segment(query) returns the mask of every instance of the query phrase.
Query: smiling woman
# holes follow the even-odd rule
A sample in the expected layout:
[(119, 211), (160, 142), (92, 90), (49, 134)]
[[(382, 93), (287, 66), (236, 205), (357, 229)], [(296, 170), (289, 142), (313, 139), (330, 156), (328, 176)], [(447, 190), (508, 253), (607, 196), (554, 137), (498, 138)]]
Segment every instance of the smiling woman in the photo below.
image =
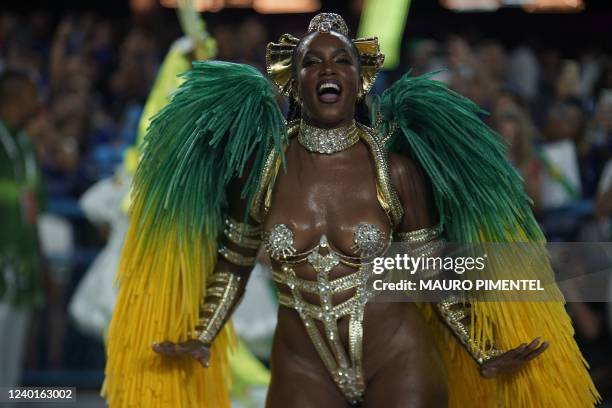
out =
[[(374, 294), (367, 284), (376, 258), (384, 253), (394, 238), (428, 251), (439, 246), (444, 238), (463, 243), (543, 241), (519, 178), (506, 161), (504, 149), (497, 136), (478, 119), (476, 105), (427, 77), (404, 77), (382, 95), (374, 128), (360, 118), (359, 109), (383, 61), (376, 39), (350, 40), (345, 22), (337, 14), (317, 14), (302, 41), (288, 35), (267, 47), (268, 73), (281, 92), (291, 97), (293, 108), (285, 126), (267, 80), (249, 66), (219, 62), (196, 63), (173, 100), (152, 123), (136, 179), (132, 221), (124, 252), (118, 306), (110, 329), (106, 392), (112, 407), (137, 405), (144, 389), (146, 406), (228, 406), (225, 390), (226, 348), (232, 337), (228, 321), (243, 292), (258, 250), (262, 246), (271, 257), (280, 305), (271, 361), (272, 376), (267, 407), (377, 407), (512, 406), (592, 407), (598, 397), (572, 337), (572, 328), (561, 301), (544, 303), (457, 302), (450, 298), (438, 304), (369, 302)], [(534, 259), (493, 259), (494, 268), (532, 272), (551, 272), (544, 251)]]
[(331, 128), (344, 126), (353, 120), (355, 113), (355, 103), (361, 87), (359, 59), (355, 46), (345, 36), (334, 32), (321, 34), (317, 32), (313, 32), (305, 37), (296, 48), (294, 59), (295, 71), (294, 97), (301, 102), (303, 119), (310, 124), (323, 128)]

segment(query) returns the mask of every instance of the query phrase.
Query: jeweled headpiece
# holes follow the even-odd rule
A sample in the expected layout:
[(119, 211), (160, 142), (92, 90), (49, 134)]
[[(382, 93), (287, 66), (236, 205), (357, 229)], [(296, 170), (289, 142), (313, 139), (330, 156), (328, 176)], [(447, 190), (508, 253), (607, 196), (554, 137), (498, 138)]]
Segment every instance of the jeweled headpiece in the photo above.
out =
[[(267, 47), (266, 60), (267, 72), (270, 77), (284, 95), (289, 96), (292, 90), (292, 71), (293, 53), (300, 40), (289, 34), (283, 34), (277, 43), (269, 43)], [(359, 54), (361, 68), (362, 90), (361, 94), (365, 95), (369, 92), (384, 61), (384, 56), (380, 51), (378, 38), (371, 38), (355, 39), (351, 40), (355, 46)], [(308, 33), (317, 32), (336, 32), (348, 37), (349, 32), (347, 24), (340, 15), (332, 13), (320, 13), (311, 20), (308, 29)]]

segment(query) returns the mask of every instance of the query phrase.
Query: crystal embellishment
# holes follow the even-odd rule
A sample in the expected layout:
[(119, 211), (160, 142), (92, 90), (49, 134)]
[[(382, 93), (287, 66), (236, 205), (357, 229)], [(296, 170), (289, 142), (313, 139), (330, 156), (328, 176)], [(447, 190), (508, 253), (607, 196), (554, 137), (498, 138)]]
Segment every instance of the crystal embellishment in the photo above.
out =
[(308, 32), (323, 32), (336, 31), (346, 36), (348, 36), (349, 31), (345, 21), (340, 15), (333, 13), (320, 13), (313, 18), (310, 23), (308, 28)]
[(273, 258), (285, 258), (296, 253), (296, 250), (293, 245), (294, 238), (293, 233), (285, 224), (277, 224), (271, 230), (265, 240), (266, 249)]
[[(298, 313), (315, 348), (340, 390), (349, 402), (356, 405), (361, 400), (365, 389), (364, 377), (362, 364), (363, 316), (364, 307), (373, 293), (367, 289), (367, 283), (372, 271), (372, 265), (365, 255), (374, 255), (386, 247), (390, 236), (371, 224), (361, 223), (356, 226), (353, 236), (354, 250), (362, 259), (340, 253), (326, 235), (321, 235), (317, 245), (312, 248), (298, 254), (293, 245), (294, 234), (285, 224), (278, 224), (264, 235), (267, 249), (271, 257), (275, 257), (281, 264), (280, 271), (273, 271), (273, 280), (290, 288), (291, 295), (283, 293), (279, 295), (279, 303), (284, 306), (293, 308)], [(308, 262), (316, 274), (316, 280), (306, 280), (297, 276), (292, 266)], [(338, 320), (345, 316), (349, 316), (349, 349), (345, 349), (338, 325)], [(332, 278), (332, 270), (342, 263), (358, 269), (355, 273)], [(348, 299), (338, 304), (334, 304), (334, 295), (353, 288), (356, 292)], [(303, 292), (318, 295), (320, 304), (316, 305), (304, 300)], [(291, 258), (277, 259), (282, 253), (293, 254)], [(322, 334), (315, 321), (319, 321), (323, 326)]]
[(354, 233), (353, 240), (354, 244), (352, 248), (354, 250), (362, 257), (371, 257), (383, 249), (385, 240), (384, 237), (384, 233), (372, 224), (360, 223), (356, 228)]
[(333, 154), (347, 149), (359, 141), (359, 130), (354, 120), (350, 125), (333, 129), (323, 129), (311, 126), (302, 121), (300, 127), (298, 138), (298, 142), (306, 149), (311, 152), (323, 154)]

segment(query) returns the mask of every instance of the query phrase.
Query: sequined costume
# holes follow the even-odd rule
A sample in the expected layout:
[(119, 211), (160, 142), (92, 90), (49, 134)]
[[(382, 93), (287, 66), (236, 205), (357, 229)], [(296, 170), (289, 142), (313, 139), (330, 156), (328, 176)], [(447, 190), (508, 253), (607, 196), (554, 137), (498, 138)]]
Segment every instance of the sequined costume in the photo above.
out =
[[(532, 260), (497, 258), (493, 272), (552, 273), (543, 246), (544, 238), (534, 219), (521, 180), (505, 159), (505, 148), (499, 137), (478, 118), (479, 107), (429, 77), (403, 77), (383, 93), (374, 108), (374, 127), (356, 123), (343, 130), (321, 132), (298, 121), (284, 122), (268, 80), (252, 67), (224, 62), (196, 62), (170, 104), (152, 121), (134, 184), (133, 218), (122, 259), (118, 305), (111, 326), (106, 384), (114, 406), (129, 406), (141, 400), (148, 406), (226, 406), (227, 347), (234, 341), (228, 319), (242, 296), (242, 279), (217, 265), (252, 265), (256, 248), (263, 245), (280, 268), (272, 274), (275, 281), (291, 290), (280, 295), (280, 305), (296, 310), (330, 376), (349, 402), (358, 402), (366, 391), (362, 361), (363, 312), (369, 296), (366, 285), (371, 257), (384, 251), (393, 238), (414, 243), (423, 254), (433, 250), (444, 240), (466, 243), (499, 242), (529, 242), (542, 247)], [(460, 302), (451, 298), (439, 303), (419, 305), (448, 372), (449, 406), (590, 407), (599, 399), (573, 337), (573, 330), (559, 293), (557, 302)], [(354, 225), (352, 253), (343, 253), (323, 235), (312, 249), (298, 250), (293, 245), (295, 234), (286, 222), (263, 228), (271, 207), (274, 181), (286, 164), (285, 149), (297, 139), (306, 149), (329, 155), (361, 140), (369, 149), (375, 169), (377, 199), (389, 221), (387, 229), (362, 220)], [(390, 177), (389, 153), (408, 155), (420, 166), (431, 183), (440, 226), (426, 230), (398, 231), (403, 209)], [(516, 374), (490, 380), (481, 377), (477, 365), (538, 335), (550, 341), (550, 349)], [(267, 50), (267, 72), (282, 94), (291, 95), (293, 53), (300, 40), (284, 34), (278, 43), (271, 43)], [(166, 339), (177, 342), (194, 338), (211, 347), (211, 365), (205, 371), (192, 359), (168, 360), (151, 352), (150, 343)], [(361, 98), (369, 91), (383, 60), (376, 38), (352, 40), (360, 56)], [(323, 13), (313, 18), (308, 31), (349, 33), (340, 16)], [(240, 193), (249, 206), (238, 218), (228, 213), (228, 188), (237, 176), (245, 181)], [(349, 345), (339, 342), (337, 319), (349, 316)], [(292, 269), (306, 264), (316, 272), (316, 280), (300, 279)], [(355, 291), (347, 301), (334, 305), (330, 297), (342, 289)], [(333, 279), (330, 272), (342, 263), (353, 272)], [(306, 303), (304, 293), (317, 295), (321, 305)], [(323, 335), (313, 325), (323, 322)], [(244, 223), (249, 217), (258, 224)]]
[[(264, 246), (270, 257), (281, 264), (281, 269), (273, 271), (273, 279), (276, 283), (287, 286), (291, 292), (290, 296), (284, 293), (279, 294), (279, 304), (297, 311), (317, 352), (337, 385), (347, 400), (355, 403), (360, 400), (365, 390), (362, 356), (363, 317), (365, 305), (371, 293), (366, 285), (371, 273), (371, 264), (374, 257), (382, 255), (391, 242), (394, 218), (390, 217), (388, 231), (381, 231), (374, 225), (362, 222), (354, 227), (352, 255), (345, 254), (335, 248), (325, 235), (321, 236), (317, 246), (298, 253), (294, 247), (294, 233), (286, 224), (277, 224), (269, 231), (264, 232)], [(289, 127), (290, 142), (298, 140), (307, 150), (328, 154), (343, 150), (362, 140), (369, 144), (374, 152), (380, 151), (381, 147), (365, 127), (360, 127), (355, 124), (325, 132), (301, 122)], [(275, 178), (271, 167), (263, 174), (261, 190), (266, 192), (267, 200), (263, 199), (260, 206), (252, 209), (252, 217), (263, 221), (267, 213), (272, 192), (271, 180)], [(384, 185), (380, 199), (381, 206), (392, 211), (389, 203), (397, 199), (395, 193), (388, 184), (387, 163), (378, 161), (380, 168), (378, 186)], [(316, 273), (317, 281), (311, 281), (298, 278), (292, 267), (307, 262)], [(347, 353), (340, 339), (337, 320), (349, 316), (349, 345)], [(339, 263), (355, 269), (354, 273), (332, 280), (329, 273)], [(341, 304), (333, 305), (332, 295), (354, 289), (353, 295)], [(303, 299), (302, 292), (317, 294), (321, 305), (313, 305)], [(315, 325), (314, 320), (322, 322), (324, 326), (325, 340)], [(399, 219), (400, 206), (394, 206), (395, 219)], [(291, 137), (297, 133), (297, 138)]]

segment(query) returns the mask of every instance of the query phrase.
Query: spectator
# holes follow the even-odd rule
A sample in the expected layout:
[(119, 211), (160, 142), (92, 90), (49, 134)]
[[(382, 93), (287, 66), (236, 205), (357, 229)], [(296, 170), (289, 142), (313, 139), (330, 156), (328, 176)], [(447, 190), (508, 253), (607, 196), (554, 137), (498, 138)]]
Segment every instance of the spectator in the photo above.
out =
[(539, 211), (540, 201), (540, 178), (541, 166), (537, 157), (535, 154), (533, 145), (537, 137), (537, 132), (534, 126), (531, 122), (527, 113), (515, 105), (510, 104), (501, 109), (497, 109), (494, 127), (502, 136), (508, 145), (508, 159), (515, 167), (525, 182), (525, 190), (534, 203), (534, 212)]
[(13, 387), (19, 384), (23, 352), (31, 307), (41, 303), (42, 298), (41, 285), (42, 272), (37, 231), (37, 220), (41, 194), (40, 178), (36, 159), (31, 142), (23, 130), (37, 113), (39, 106), (38, 92), (34, 83), (26, 74), (15, 71), (6, 71), (0, 74), (0, 186), (0, 252), (0, 350), (2, 350), (2, 364), (0, 364), (0, 386)]

